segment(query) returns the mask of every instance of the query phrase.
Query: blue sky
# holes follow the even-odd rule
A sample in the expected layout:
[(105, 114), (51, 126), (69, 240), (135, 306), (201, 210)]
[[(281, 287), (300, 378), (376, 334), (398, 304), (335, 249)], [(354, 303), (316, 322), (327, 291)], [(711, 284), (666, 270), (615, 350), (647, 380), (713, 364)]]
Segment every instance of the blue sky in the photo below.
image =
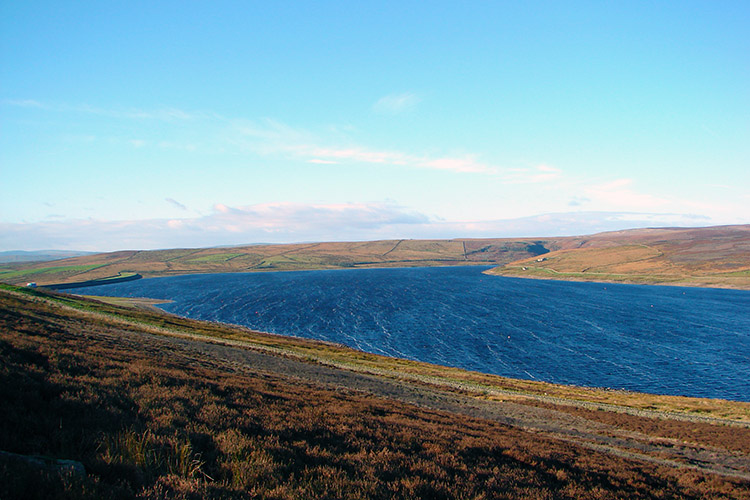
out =
[(43, 249), (115, 250), (323, 240), (568, 235), (631, 227), (673, 225), (692, 226), (750, 223), (750, 5), (744, 2), (360, 2), (27, 2), (0, 3), (0, 250)]

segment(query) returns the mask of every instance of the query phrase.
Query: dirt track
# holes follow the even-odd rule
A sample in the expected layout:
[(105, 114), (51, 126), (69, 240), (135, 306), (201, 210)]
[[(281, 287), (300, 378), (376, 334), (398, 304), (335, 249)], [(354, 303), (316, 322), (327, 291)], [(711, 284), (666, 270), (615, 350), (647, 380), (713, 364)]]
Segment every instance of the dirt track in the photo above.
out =
[[(201, 365), (240, 373), (244, 372), (261, 373), (271, 378), (297, 379), (302, 383), (331, 388), (343, 392), (356, 391), (403, 402), (438, 411), (467, 415), (471, 417), (491, 420), (574, 443), (603, 452), (671, 467), (692, 469), (750, 480), (750, 450), (735, 451), (693, 444), (674, 439), (650, 436), (639, 432), (629, 431), (564, 411), (513, 402), (487, 401), (443, 387), (351, 371), (221, 343), (133, 332), (117, 328), (102, 334), (118, 344), (129, 343), (140, 350), (152, 351), (157, 355), (166, 348), (192, 365)], [(669, 418), (669, 414), (662, 414), (662, 418)]]

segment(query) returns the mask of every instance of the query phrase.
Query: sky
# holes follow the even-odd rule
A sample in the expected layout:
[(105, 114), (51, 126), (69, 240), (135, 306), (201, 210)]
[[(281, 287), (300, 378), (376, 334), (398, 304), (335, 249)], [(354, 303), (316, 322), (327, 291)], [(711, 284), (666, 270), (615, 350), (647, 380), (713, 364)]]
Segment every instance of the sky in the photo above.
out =
[(0, 250), (58, 249), (100, 251), (315, 241), (349, 241), (400, 238), (525, 237), (575, 235), (636, 227), (750, 224), (750, 1), (353, 2), (41, 1), (0, 2)]

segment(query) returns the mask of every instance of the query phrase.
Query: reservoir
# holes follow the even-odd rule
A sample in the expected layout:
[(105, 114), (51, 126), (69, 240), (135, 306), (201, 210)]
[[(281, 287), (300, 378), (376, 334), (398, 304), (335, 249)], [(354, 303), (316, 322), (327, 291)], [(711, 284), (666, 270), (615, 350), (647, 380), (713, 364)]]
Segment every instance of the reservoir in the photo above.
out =
[(509, 278), (482, 274), (486, 267), (462, 267), (378, 269), (192, 275), (148, 279), (79, 289), (81, 294), (155, 298), (175, 301), (159, 306), (168, 312), (191, 318), (237, 324), (261, 331), (337, 342), (364, 351), (517, 378), (654, 393), (750, 401), (750, 291), (697, 288), (548, 281)]

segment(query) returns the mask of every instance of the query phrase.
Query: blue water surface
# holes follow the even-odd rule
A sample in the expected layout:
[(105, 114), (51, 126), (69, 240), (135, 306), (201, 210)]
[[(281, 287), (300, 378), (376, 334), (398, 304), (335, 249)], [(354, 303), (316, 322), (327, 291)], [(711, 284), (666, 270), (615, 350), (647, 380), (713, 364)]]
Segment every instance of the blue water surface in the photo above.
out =
[(518, 378), (655, 393), (750, 401), (750, 291), (530, 280), (484, 275), (479, 267), (447, 267), (192, 275), (151, 279), (79, 289), (76, 293), (164, 299), (175, 301), (161, 306), (164, 310), (186, 317), (243, 325), (257, 330), (342, 343), (360, 350)]

